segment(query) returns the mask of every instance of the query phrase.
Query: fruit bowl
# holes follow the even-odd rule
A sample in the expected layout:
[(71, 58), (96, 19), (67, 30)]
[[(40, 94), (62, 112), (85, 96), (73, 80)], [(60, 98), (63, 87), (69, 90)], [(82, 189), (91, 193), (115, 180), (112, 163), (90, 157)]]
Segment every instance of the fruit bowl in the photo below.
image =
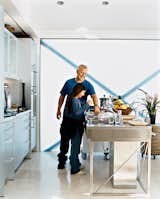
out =
[(122, 115), (128, 115), (132, 112), (132, 108), (130, 107), (129, 107), (125, 109), (120, 109), (120, 108), (116, 110), (121, 110), (122, 111)]
[(122, 111), (122, 115), (128, 115), (132, 112), (132, 108), (128, 105), (130, 104), (125, 104), (125, 102), (121, 99), (116, 99), (118, 100), (114, 100), (113, 103), (114, 104), (113, 108), (117, 110), (121, 110)]

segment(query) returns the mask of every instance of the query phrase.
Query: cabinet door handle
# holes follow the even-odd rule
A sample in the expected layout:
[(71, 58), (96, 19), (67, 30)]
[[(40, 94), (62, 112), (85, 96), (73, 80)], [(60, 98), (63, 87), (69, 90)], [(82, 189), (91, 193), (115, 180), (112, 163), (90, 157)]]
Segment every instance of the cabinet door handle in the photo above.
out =
[(35, 128), (35, 122), (36, 122), (34, 117), (33, 119), (32, 117), (31, 122), (31, 128)]
[(34, 70), (32, 72), (37, 74), (38, 72)]

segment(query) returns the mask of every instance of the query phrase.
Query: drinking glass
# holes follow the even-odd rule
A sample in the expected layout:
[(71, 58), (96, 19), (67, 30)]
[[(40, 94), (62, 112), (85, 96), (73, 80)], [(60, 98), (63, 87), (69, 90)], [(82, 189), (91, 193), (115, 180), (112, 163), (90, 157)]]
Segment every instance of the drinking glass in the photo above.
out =
[(122, 111), (120, 110), (118, 110), (116, 115), (115, 116), (115, 125), (122, 125)]
[(109, 117), (109, 125), (114, 125), (114, 117)]

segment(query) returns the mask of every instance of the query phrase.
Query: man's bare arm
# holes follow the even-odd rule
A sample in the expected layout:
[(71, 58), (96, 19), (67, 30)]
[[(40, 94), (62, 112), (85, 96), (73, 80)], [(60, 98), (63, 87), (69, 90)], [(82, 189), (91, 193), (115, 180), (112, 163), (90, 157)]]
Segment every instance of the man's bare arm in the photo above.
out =
[(100, 113), (100, 109), (98, 103), (98, 99), (96, 94), (95, 94), (91, 96), (93, 100), (94, 106), (94, 110), (95, 114), (99, 114)]
[(57, 116), (57, 119), (60, 119), (61, 117), (61, 108), (63, 104), (65, 97), (61, 95), (60, 96), (58, 102)]

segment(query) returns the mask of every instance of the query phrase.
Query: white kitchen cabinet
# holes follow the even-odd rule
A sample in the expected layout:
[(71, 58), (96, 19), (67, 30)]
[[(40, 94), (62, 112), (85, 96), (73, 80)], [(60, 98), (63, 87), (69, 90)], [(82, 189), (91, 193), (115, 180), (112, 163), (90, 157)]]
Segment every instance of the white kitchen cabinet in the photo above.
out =
[(4, 136), (4, 160), (5, 174), (5, 178), (6, 180), (10, 180), (14, 179), (15, 175), (14, 169), (15, 157), (15, 148), (14, 131), (14, 117), (9, 117), (11, 118), (5, 119), (2, 123), (2, 129)]
[(4, 45), (5, 43), (4, 53), (5, 57), (4, 68), (5, 76), (9, 70), (9, 35), (6, 29), (4, 29)]
[(4, 147), (4, 134), (2, 129), (2, 125), (0, 122), (0, 196), (3, 196), (4, 194), (4, 190), (5, 178), (5, 174), (4, 159), (4, 152), (5, 154)]
[(30, 111), (25, 111), (27, 112), (20, 113), (16, 115), (15, 120), (15, 169), (17, 169), (31, 149), (30, 144), (31, 144), (30, 139)]
[(27, 108), (31, 109), (31, 137), (32, 149), (34, 149), (36, 145), (36, 111), (37, 89), (38, 74), (37, 67), (37, 46), (35, 42), (30, 38), (22, 38), (18, 39), (18, 63), (17, 67), (18, 73), (19, 78), (25, 82), (26, 86), (25, 96), (26, 98), (26, 104)]
[(9, 180), (13, 180), (15, 176), (14, 165), (15, 156), (14, 137), (14, 122), (13, 117), (11, 118), (9, 118), (0, 122), (0, 196), (4, 196), (4, 186), (6, 181)]
[(30, 130), (31, 132), (30, 123), (30, 110), (18, 114), (15, 116), (10, 117), (0, 121), (0, 196), (3, 196), (3, 192), (5, 183), (8, 180), (13, 180), (15, 177), (15, 170), (19, 167), (23, 160), (31, 151), (31, 135)]
[(26, 104), (26, 108), (30, 109), (31, 107), (31, 59), (32, 43), (32, 39), (28, 38), (21, 38), (19, 39), (18, 40), (18, 55), (17, 66), (17, 70), (19, 78), (19, 80), (25, 83), (25, 94)]
[(3, 27), (4, 29), (3, 22), (3, 11), (1, 7), (0, 8), (0, 120), (3, 119), (4, 111), (4, 93), (3, 82), (4, 66), (4, 36)]
[[(0, 5), (0, 28), (5, 27), (4, 26), (4, 22), (3, 17), (4, 19), (4, 13), (2, 7)], [(0, 29), (0, 30), (1, 30), (2, 29)]]
[(10, 63), (10, 69), (9, 69), (11, 74), (15, 75), (17, 78), (17, 55), (18, 57), (17, 52), (17, 39), (14, 35), (10, 34), (10, 40), (9, 38), (10, 42), (9, 55), (9, 61), (10, 59), (9, 65)]
[(17, 73), (17, 38), (11, 33), (6, 29), (4, 27), (4, 41), (5, 49), (4, 53), (5, 59), (4, 67), (5, 77), (16, 79), (18, 78)]

